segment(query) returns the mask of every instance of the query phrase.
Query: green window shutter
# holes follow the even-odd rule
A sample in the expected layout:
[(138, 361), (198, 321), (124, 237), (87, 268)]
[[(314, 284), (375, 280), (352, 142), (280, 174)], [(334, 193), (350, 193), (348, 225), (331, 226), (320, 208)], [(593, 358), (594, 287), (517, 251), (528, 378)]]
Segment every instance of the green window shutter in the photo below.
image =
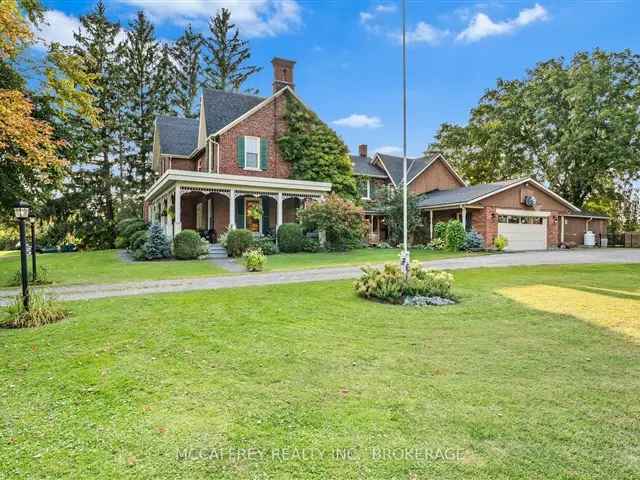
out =
[(242, 229), (246, 228), (245, 221), (245, 196), (235, 198), (236, 206), (235, 204), (236, 216), (235, 222), (236, 224), (236, 228)]
[(262, 197), (262, 207), (263, 211), (262, 220), (262, 230), (263, 235), (270, 235), (270, 227), (269, 223), (270, 219), (270, 212), (269, 208), (270, 206), (269, 201), (269, 197)]
[(260, 166), (261, 170), (267, 170), (268, 166), (268, 159), (269, 161), (268, 154), (269, 154), (268, 150), (268, 146), (269, 140), (265, 138), (261, 138), (260, 141)]
[(244, 168), (245, 164), (244, 165), (245, 159), (245, 140), (243, 136), (239, 136), (237, 139), (237, 163), (240, 168)]

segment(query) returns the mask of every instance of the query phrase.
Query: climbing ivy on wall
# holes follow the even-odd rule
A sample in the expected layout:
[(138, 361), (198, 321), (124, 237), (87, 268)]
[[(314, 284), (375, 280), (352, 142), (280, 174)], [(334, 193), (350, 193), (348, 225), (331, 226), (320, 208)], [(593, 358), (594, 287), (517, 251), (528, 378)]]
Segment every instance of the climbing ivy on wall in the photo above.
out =
[(284, 159), (292, 164), (291, 178), (301, 180), (331, 182), (333, 186), (333, 191), (343, 197), (351, 199), (356, 198), (356, 183), (353, 176), (351, 163), (346, 146), (338, 135), (324, 123), (312, 112), (307, 109), (295, 98), (288, 96), (284, 118), (288, 126), (286, 133), (278, 139), (279, 146)]

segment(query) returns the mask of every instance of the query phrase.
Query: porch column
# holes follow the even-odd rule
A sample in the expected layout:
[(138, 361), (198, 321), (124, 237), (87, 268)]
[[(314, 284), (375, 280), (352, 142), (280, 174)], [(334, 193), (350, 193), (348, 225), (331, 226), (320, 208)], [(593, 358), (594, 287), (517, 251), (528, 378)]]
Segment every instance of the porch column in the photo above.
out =
[(463, 227), (465, 230), (466, 232), (466, 208), (464, 207), (462, 207), (462, 223)]
[(229, 229), (234, 229), (236, 228), (235, 221), (235, 207), (236, 191), (232, 189), (230, 192), (229, 199)]
[(175, 235), (181, 232), (181, 194), (180, 187), (178, 184), (175, 189), (174, 206), (174, 213), (175, 217), (174, 228), (174, 235)]
[(563, 216), (560, 217), (561, 225), (561, 243), (564, 243), (565, 241), (565, 217)]
[(211, 226), (212, 213), (212, 199), (208, 197), (207, 204), (207, 229), (211, 231), (212, 225)]
[(281, 192), (278, 193), (276, 204), (277, 202), (277, 217), (276, 234), (278, 230), (278, 229), (283, 223), (283, 196)]
[(433, 210), (431, 210), (429, 211), (430, 221), (430, 241), (433, 240)]

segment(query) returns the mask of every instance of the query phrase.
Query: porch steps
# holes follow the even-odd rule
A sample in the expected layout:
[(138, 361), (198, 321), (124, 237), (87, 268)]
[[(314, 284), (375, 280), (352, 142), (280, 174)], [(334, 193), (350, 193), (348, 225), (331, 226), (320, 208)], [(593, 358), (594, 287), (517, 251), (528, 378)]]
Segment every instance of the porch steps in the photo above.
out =
[(227, 258), (227, 252), (225, 248), (220, 244), (216, 243), (217, 244), (210, 244), (209, 247), (209, 252), (208, 257), (211, 258)]

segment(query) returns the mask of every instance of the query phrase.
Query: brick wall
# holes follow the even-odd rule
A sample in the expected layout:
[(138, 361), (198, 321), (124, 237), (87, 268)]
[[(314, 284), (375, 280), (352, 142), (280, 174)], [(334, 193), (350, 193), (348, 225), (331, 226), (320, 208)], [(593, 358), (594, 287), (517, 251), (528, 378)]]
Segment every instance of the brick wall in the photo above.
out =
[[(290, 164), (283, 160), (277, 145), (277, 140), (286, 129), (286, 123), (283, 118), (286, 106), (286, 99), (285, 94), (279, 96), (267, 105), (221, 135), (219, 140), (220, 150), (220, 174), (227, 174), (278, 178), (288, 178), (290, 173)], [(261, 171), (245, 170), (237, 164), (237, 138), (241, 136), (252, 136), (269, 139), (268, 157), (269, 156), (267, 169)]]
[(493, 244), (493, 242), (498, 232), (498, 221), (495, 207), (486, 207), (480, 210), (471, 210), (471, 218), (472, 228), (482, 235), (485, 241), (485, 247), (490, 248)]
[(553, 210), (547, 220), (547, 248), (557, 248), (559, 244), (559, 236), (560, 222), (559, 213)]

